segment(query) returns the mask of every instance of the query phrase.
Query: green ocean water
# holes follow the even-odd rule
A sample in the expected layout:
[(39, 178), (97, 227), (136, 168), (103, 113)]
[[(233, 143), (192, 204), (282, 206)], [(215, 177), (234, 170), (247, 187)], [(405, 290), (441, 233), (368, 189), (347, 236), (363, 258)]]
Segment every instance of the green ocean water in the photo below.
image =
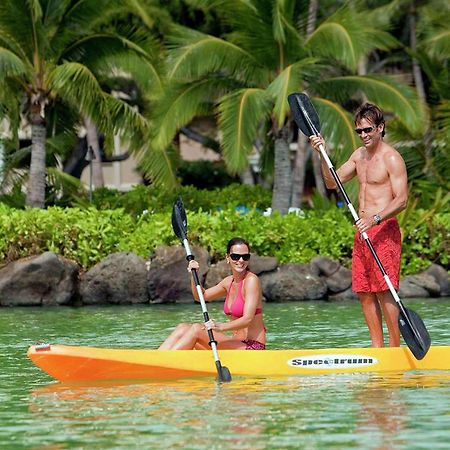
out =
[[(72, 386), (56, 383), (32, 364), (26, 357), (27, 346), (39, 342), (130, 348), (155, 348), (177, 323), (184, 321), (202, 321), (199, 305), (152, 305), (148, 306), (61, 308), (0, 308), (0, 449), (290, 449), (450, 449), (450, 371), (379, 375), (368, 373), (275, 378), (233, 378), (233, 382), (221, 385), (208, 378), (134, 384), (115, 384)], [(315, 348), (349, 346), (369, 347), (369, 337), (358, 302), (327, 303), (311, 302), (265, 304), (265, 315), (269, 348)], [(404, 300), (405, 305), (419, 313), (425, 322), (435, 345), (450, 345), (450, 299)], [(209, 307), (211, 317), (221, 318), (220, 304)]]

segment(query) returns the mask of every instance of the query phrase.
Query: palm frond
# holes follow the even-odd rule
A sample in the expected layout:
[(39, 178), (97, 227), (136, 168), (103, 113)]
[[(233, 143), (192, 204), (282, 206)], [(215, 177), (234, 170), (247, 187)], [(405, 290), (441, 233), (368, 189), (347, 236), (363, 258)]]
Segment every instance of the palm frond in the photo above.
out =
[(359, 140), (354, 131), (354, 123), (351, 114), (338, 104), (327, 99), (319, 97), (312, 97), (312, 101), (316, 108), (320, 118), (321, 124), (321, 133), (329, 145), (332, 152), (333, 158), (337, 166), (341, 165), (360, 144)]
[(423, 44), (427, 50), (430, 56), (437, 59), (441, 61), (448, 60), (450, 56), (450, 31), (448, 28), (440, 31), (433, 35), (429, 39), (425, 40)]
[(149, 123), (138, 110), (124, 101), (109, 94), (104, 94), (104, 104), (103, 117), (95, 117), (97, 126), (106, 133), (113, 135), (118, 134), (130, 140), (131, 142), (136, 139), (140, 139), (149, 133)]
[(178, 185), (175, 169), (175, 150), (172, 148), (156, 149), (152, 147), (150, 139), (149, 138), (142, 147), (138, 155), (140, 162), (140, 168), (142, 171), (152, 183), (168, 190), (176, 188)]
[(219, 105), (219, 124), (222, 135), (223, 157), (231, 173), (236, 173), (248, 166), (248, 156), (252, 151), (259, 127), (262, 122), (269, 117), (272, 106), (272, 102), (267, 92), (262, 89), (249, 88), (238, 90), (221, 98)]
[(125, 4), (126, 3), (129, 7), (131, 11), (139, 17), (147, 28), (152, 29), (155, 25), (155, 18), (151, 15), (146, 7), (142, 5), (142, 1), (136, 0), (126, 0)]
[(289, 110), (289, 106), (287, 100), (288, 95), (293, 92), (302, 91), (306, 76), (304, 76), (312, 71), (317, 61), (315, 58), (306, 58), (296, 63), (289, 66), (278, 75), (272, 83), (268, 86), (267, 91), (271, 96), (275, 103), (273, 110), (273, 117), (279, 128), (281, 128), (285, 120)]
[(283, 44), (286, 42), (286, 37), (285, 26), (286, 20), (284, 16), (284, 10), (283, 6), (284, 6), (283, 2), (275, 1), (272, 6), (273, 24), (273, 36), (276, 42)]
[[(428, 122), (428, 111), (426, 106), (417, 97), (416, 91), (393, 77), (372, 75), (370, 76), (344, 76), (331, 78), (320, 83), (321, 86), (340, 103), (343, 103), (359, 93), (363, 93), (369, 101), (375, 103), (386, 112), (399, 119), (413, 135), (418, 135), (423, 133), (427, 126)], [(315, 86), (320, 89), (319, 85)]]
[(224, 89), (223, 80), (216, 78), (211, 78), (181, 85), (172, 84), (166, 87), (164, 95), (159, 99), (152, 112), (152, 147), (156, 149), (164, 149), (168, 147), (172, 141), (178, 129), (191, 121), (195, 116), (204, 114), (211, 111), (211, 106), (215, 99), (224, 94)]
[(2, 80), (0, 83), (6, 78), (20, 76), (27, 73), (27, 68), (23, 62), (16, 54), (9, 50), (3, 47), (0, 47), (0, 72), (2, 75)]
[(119, 55), (106, 59), (106, 66), (110, 68), (110, 71), (104, 74), (109, 76), (113, 73), (124, 72), (132, 77), (138, 85), (145, 92), (146, 98), (151, 99), (157, 98), (163, 93), (164, 83), (163, 77), (160, 71), (160, 67), (152, 61), (140, 57), (135, 54), (126, 53), (128, 54)]
[(104, 94), (98, 81), (94, 75), (87, 67), (82, 64), (74, 62), (67, 62), (53, 68), (48, 77), (48, 85), (53, 94), (60, 96), (63, 100), (72, 105), (78, 105), (79, 110), (91, 118), (101, 116), (104, 102)]
[(379, 28), (377, 29), (369, 22), (365, 12), (359, 12), (349, 7), (345, 7), (340, 9), (334, 14), (318, 26), (317, 28), (307, 41), (307, 45), (313, 55), (321, 56), (335, 60), (352, 71), (356, 71), (358, 63), (362, 57), (371, 51), (376, 48), (386, 50), (399, 45), (398, 41), (391, 35)]
[(257, 67), (259, 66), (258, 62), (251, 53), (236, 45), (231, 42), (193, 30), (182, 27), (174, 27), (172, 32), (168, 39), (169, 43), (169, 47), (167, 67), (168, 71), (167, 75), (169, 79), (184, 80), (189, 80), (198, 78), (208, 73), (220, 71), (224, 71), (229, 74), (241, 74), (242, 78), (251, 78)]

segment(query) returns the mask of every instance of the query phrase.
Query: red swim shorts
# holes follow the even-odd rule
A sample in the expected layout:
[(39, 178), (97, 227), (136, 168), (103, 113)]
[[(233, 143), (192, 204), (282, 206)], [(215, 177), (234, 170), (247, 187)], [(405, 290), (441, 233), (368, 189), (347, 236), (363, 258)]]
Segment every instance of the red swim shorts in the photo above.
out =
[[(401, 235), (397, 219), (395, 218), (390, 218), (378, 225), (371, 227), (367, 232), (369, 238), (372, 243), (379, 258), (395, 289), (398, 290), (399, 286), (401, 251)], [(385, 280), (366, 242), (358, 231), (355, 235), (352, 259), (352, 290), (355, 292), (381, 292), (389, 289)]]

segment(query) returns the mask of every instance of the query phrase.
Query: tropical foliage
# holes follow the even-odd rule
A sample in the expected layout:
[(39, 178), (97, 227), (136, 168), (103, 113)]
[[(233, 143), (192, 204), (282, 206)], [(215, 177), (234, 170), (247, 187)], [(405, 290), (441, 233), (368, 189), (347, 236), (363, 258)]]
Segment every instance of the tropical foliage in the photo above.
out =
[(0, 3), (0, 118), (6, 117), (9, 121), (13, 144), (17, 147), (17, 135), (21, 125), (30, 128), (31, 139), (28, 184), (26, 204), (35, 207), (43, 207), (45, 202), (46, 170), (47, 158), (51, 155), (56, 156), (52, 150), (58, 148), (60, 153), (64, 154), (64, 146), (74, 141), (73, 137), (84, 116), (93, 121), (102, 132), (111, 137), (115, 134), (121, 134), (132, 143), (138, 136), (145, 135), (147, 124), (136, 110), (104, 89), (104, 80), (120, 70), (122, 64), (129, 69), (139, 61), (139, 68), (152, 67), (151, 52), (152, 42), (132, 29), (118, 25), (114, 27), (110, 26), (113, 17), (120, 13), (121, 2), (109, 0), (5, 0)]
[(227, 33), (217, 36), (178, 26), (173, 27), (169, 39), (167, 82), (159, 108), (155, 112), (155, 124), (153, 144), (156, 148), (168, 148), (179, 128), (198, 115), (212, 113), (217, 115), (222, 147), (223, 156), (231, 172), (238, 172), (248, 166), (248, 156), (254, 152), (274, 151), (273, 199), (272, 207), (284, 213), (291, 204), (291, 165), (289, 145), (292, 139), (287, 97), (290, 92), (306, 90), (310, 93), (323, 121), (323, 134), (337, 151), (335, 160), (342, 161), (358, 144), (353, 129), (351, 107), (365, 98), (374, 102), (393, 115), (395, 122), (413, 136), (421, 137), (428, 120), (426, 105), (417, 98), (415, 90), (408, 86), (405, 78), (390, 75), (371, 66), (366, 74), (358, 74), (359, 64), (363, 58), (376, 51), (387, 51), (401, 45), (388, 31), (386, 20), (380, 20), (381, 12), (377, 10), (370, 12), (358, 6), (344, 5), (327, 18), (319, 17), (318, 27), (309, 36), (301, 19), (306, 17), (306, 5), (293, 1), (254, 0), (245, 2), (236, 0), (213, 1), (191, 0), (193, 4), (206, 11), (213, 10), (228, 27)]
[[(7, 118), (8, 132), (3, 148), (5, 153), (3, 186), (8, 192), (10, 203), (21, 204), (23, 187), (27, 182), (26, 204), (41, 207), (61, 200), (63, 194), (82, 198), (82, 187), (60, 169), (74, 146), (81, 125), (90, 124), (106, 138), (105, 150), (111, 149), (113, 136), (118, 135), (139, 157), (143, 174), (153, 183), (169, 190), (179, 186), (177, 135), (196, 118), (206, 115), (215, 117), (220, 152), (230, 174), (240, 174), (249, 167), (249, 156), (260, 163), (260, 183), (273, 188), (272, 207), (285, 214), (289, 206), (301, 206), (302, 199), (298, 184), (304, 185), (304, 171), (318, 168), (309, 166), (310, 149), (303, 143), (293, 152), (297, 139), (286, 99), (290, 91), (308, 91), (321, 117), (322, 129), (335, 164), (339, 165), (359, 143), (353, 131), (353, 111), (363, 100), (378, 103), (387, 114), (387, 139), (402, 152), (406, 160), (413, 193), (425, 191), (427, 198), (449, 190), (448, 178), (450, 118), (448, 2), (444, 0), (343, 1), (319, 0), (3, 0), (0, 5), (0, 119)], [(113, 94), (128, 82), (140, 95), (134, 106)], [(25, 126), (31, 137), (29, 144), (19, 150), (18, 131)], [(352, 186), (348, 187), (351, 198), (356, 199)]]
[[(112, 253), (120, 251), (132, 251), (146, 259), (159, 245), (179, 245), (179, 239), (174, 235), (169, 212), (146, 213), (135, 218), (121, 209), (99, 211), (94, 208), (58, 208), (17, 210), (0, 205), (0, 261), (4, 264), (19, 258), (52, 251), (75, 261), (84, 269), (88, 269)], [(245, 235), (251, 244), (253, 252), (262, 256), (276, 256), (281, 263), (307, 263), (316, 255), (327, 256), (348, 265), (350, 261), (354, 230), (349, 219), (334, 205), (326, 210), (309, 210), (304, 215), (288, 214), (284, 216), (275, 213), (267, 217), (255, 209), (243, 211), (228, 207), (220, 210), (205, 211), (188, 209), (189, 235), (191, 243), (206, 248), (214, 261), (221, 259), (227, 242), (233, 235)], [(420, 221), (425, 211), (418, 210), (412, 213), (405, 225), (402, 268), (403, 276), (426, 268), (433, 262), (450, 269), (448, 231), (450, 225), (450, 213), (436, 213), (430, 220)]]

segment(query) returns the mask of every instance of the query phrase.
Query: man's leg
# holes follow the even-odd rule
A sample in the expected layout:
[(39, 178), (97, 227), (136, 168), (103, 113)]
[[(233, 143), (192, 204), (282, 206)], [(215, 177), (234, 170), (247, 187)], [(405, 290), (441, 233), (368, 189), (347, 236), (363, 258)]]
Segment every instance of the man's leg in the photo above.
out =
[(380, 305), (378, 301), (376, 293), (358, 292), (358, 295), (371, 338), (372, 343), (372, 347), (384, 347), (382, 321), (382, 315)]
[(388, 328), (389, 334), (389, 347), (400, 347), (400, 332), (398, 324), (399, 310), (397, 304), (389, 291), (378, 292), (377, 295), (382, 308), (384, 317)]

